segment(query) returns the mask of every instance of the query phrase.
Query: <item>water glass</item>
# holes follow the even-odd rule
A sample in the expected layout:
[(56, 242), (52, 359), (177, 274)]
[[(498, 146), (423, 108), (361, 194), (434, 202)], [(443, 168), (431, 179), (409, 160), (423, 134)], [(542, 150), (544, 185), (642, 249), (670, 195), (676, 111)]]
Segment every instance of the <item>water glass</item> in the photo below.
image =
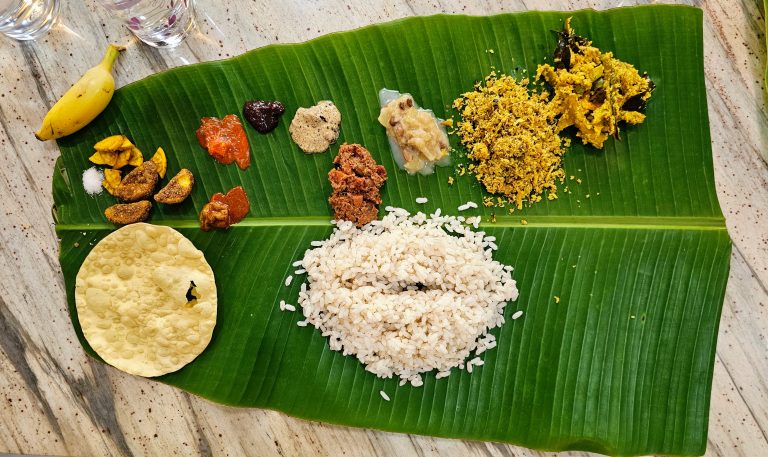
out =
[(194, 0), (99, 0), (99, 3), (125, 23), (128, 28), (143, 42), (154, 47), (174, 47), (181, 43), (184, 39), (195, 27), (194, 8)]
[(48, 32), (58, 16), (60, 7), (59, 0), (0, 0), (0, 33), (17, 40), (33, 40)]

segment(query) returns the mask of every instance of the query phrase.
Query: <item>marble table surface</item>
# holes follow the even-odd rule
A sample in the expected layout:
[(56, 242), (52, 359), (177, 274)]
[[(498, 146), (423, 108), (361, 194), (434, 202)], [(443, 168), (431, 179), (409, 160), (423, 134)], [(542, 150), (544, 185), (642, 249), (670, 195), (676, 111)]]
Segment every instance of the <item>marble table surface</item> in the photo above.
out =
[[(71, 455), (177, 455), (468, 456), (537, 456), (541, 453), (505, 444), (460, 441), (333, 426), (295, 419), (277, 412), (255, 409), (236, 409), (218, 405), (154, 381), (128, 375), (89, 358), (80, 347), (68, 316), (52, 216), (51, 173), (59, 151), (54, 143), (37, 143), (32, 134), (50, 105), (89, 67), (99, 60), (108, 41), (130, 46), (116, 67), (118, 86), (175, 66), (233, 56), (270, 43), (303, 41), (324, 34), (413, 15), (426, 15), (440, 12), (482, 14), (531, 9), (607, 8), (635, 2), (487, 0), (198, 0), (200, 30), (177, 49), (160, 51), (138, 44), (124, 28), (93, 1), (63, 1), (60, 23), (41, 41), (23, 44), (0, 37), (0, 453)], [(707, 456), (768, 456), (768, 166), (768, 119), (762, 79), (766, 56), (764, 11), (760, 0), (703, 0), (690, 2), (703, 9), (706, 81), (718, 195), (734, 245), (716, 355)]]

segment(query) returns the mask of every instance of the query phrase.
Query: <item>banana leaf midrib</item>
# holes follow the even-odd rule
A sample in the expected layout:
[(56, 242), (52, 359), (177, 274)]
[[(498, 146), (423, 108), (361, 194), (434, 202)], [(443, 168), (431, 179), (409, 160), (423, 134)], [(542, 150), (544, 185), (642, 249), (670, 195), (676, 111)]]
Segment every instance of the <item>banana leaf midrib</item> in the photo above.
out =
[[(495, 223), (484, 222), (479, 225), (483, 228), (505, 228), (509, 227), (532, 228), (568, 228), (672, 230), (726, 230), (723, 217), (658, 217), (636, 216), (555, 216), (549, 215), (527, 216), (522, 214), (518, 216), (498, 216)], [(303, 216), (301, 217), (247, 217), (232, 227), (307, 226), (320, 226), (331, 225), (328, 216)], [(56, 226), (57, 231), (78, 230), (113, 230), (116, 226), (106, 223), (60, 224)], [(154, 224), (184, 229), (199, 227), (199, 220), (192, 220), (177, 219), (167, 220), (149, 221)], [(467, 218), (475, 215), (457, 212), (453, 215), (462, 215)], [(525, 220), (524, 225), (520, 220)]]

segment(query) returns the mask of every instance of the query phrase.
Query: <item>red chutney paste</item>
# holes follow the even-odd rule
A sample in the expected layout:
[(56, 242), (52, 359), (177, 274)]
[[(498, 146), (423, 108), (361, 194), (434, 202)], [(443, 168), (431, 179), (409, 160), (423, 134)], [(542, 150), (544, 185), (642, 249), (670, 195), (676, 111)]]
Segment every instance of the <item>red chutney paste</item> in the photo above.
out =
[(223, 164), (230, 164), (235, 161), (240, 169), (246, 169), (250, 164), (250, 156), (248, 140), (244, 129), (238, 116), (231, 114), (221, 119), (214, 117), (205, 117), (201, 119), (201, 125), (196, 134), (199, 142), (215, 160)]

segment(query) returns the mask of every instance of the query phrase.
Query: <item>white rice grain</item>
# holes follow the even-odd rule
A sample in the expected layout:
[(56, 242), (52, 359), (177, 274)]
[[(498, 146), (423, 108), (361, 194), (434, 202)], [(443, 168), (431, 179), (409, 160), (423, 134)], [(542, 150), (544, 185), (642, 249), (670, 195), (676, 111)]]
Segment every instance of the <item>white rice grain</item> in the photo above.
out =
[(296, 310), (295, 306), (290, 304), (285, 304), (284, 309), (284, 310), (292, 312), (295, 312)]
[(420, 212), (412, 216), (401, 208), (388, 207), (384, 217), (359, 229), (347, 221), (338, 221), (330, 237), (306, 251), (296, 274), (307, 273), (307, 279), (301, 286), (298, 301), (305, 320), (297, 322), (299, 326), (314, 325), (329, 341), (330, 349), (356, 356), (369, 372), (383, 378), (399, 377), (401, 386), (408, 382), (415, 387), (423, 386), (422, 373), (436, 370), (439, 378), (447, 376), (454, 367), (470, 370), (483, 363), (478, 355), (496, 346), (495, 338), (488, 331), (504, 323), (504, 306), (519, 296), (510, 268), (492, 259), (495, 238), (472, 230), (472, 223), (479, 223), (480, 217), (463, 219), (441, 213), (438, 208), (430, 217)]
[(383, 390), (379, 392), (383, 399), (387, 401), (390, 401), (390, 398)]
[(415, 202), (418, 204), (424, 204), (428, 202), (428, 198), (424, 197), (419, 197), (415, 199)]
[(285, 279), (284, 286), (286, 287), (290, 286), (291, 283), (293, 279), (293, 277), (294, 276), (290, 275)]
[(518, 319), (519, 318), (523, 315), (523, 311), (522, 310), (518, 310), (512, 315), (511, 319), (514, 320)]

